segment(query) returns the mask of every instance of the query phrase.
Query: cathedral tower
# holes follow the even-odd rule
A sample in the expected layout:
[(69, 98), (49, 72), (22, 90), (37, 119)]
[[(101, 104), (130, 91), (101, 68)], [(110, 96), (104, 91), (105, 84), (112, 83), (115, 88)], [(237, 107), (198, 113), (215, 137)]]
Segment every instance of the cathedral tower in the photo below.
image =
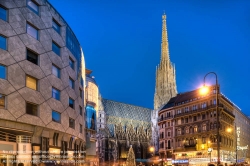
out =
[(166, 16), (165, 11), (162, 17), (162, 33), (161, 52), (161, 58), (160, 63), (156, 68), (156, 81), (154, 99), (154, 109), (159, 109), (162, 105), (167, 103), (170, 99), (172, 97), (176, 96), (177, 92), (176, 83), (175, 72), (175, 68), (174, 64), (170, 61), (169, 50), (166, 21)]

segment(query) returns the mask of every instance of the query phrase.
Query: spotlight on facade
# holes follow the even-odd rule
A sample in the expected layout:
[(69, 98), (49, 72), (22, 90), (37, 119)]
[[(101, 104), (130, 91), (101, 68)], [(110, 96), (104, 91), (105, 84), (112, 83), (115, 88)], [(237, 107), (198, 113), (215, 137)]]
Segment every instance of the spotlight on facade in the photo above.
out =
[(149, 149), (149, 151), (153, 153), (155, 150), (155, 149), (152, 145)]

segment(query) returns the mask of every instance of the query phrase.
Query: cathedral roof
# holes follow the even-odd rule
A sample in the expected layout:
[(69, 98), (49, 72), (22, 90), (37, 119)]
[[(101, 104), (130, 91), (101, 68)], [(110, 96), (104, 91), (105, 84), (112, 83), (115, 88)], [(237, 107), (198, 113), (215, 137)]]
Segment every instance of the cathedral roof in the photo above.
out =
[(150, 126), (151, 122), (151, 110), (147, 108), (141, 107), (123, 103), (110, 100), (102, 98), (102, 102), (104, 110), (107, 116), (107, 126), (109, 129), (112, 135), (114, 134), (114, 125), (121, 123), (123, 127), (124, 126), (129, 126), (127, 125), (132, 124), (134, 127), (143, 126), (146, 128), (147, 128)]

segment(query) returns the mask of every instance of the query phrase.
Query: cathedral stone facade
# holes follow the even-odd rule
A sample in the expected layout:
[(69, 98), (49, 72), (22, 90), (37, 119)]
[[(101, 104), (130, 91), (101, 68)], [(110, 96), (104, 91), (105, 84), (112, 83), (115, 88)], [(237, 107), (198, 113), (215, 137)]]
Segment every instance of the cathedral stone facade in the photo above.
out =
[[(99, 112), (101, 113), (98, 120), (103, 121), (103, 115), (105, 115), (105, 122), (101, 124), (97, 127), (99, 131), (98, 134), (98, 151), (100, 159), (100, 163), (107, 162), (107, 161), (114, 162), (118, 162), (122, 163), (126, 161), (128, 152), (130, 145), (133, 148), (137, 161), (139, 160), (148, 158), (148, 148), (150, 144), (152, 134), (151, 131), (151, 110), (149, 109), (132, 105), (105, 99), (101, 99), (101, 106)], [(106, 112), (103, 114), (100, 112)]]

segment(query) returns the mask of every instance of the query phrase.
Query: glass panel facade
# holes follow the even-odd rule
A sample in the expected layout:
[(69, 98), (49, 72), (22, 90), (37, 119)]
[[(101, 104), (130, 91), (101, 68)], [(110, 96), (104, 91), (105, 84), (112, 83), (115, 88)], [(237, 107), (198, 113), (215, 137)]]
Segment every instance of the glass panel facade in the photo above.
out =
[(7, 21), (7, 10), (0, 6), (0, 19), (1, 19), (5, 21)]
[(69, 106), (74, 109), (74, 100), (70, 98), (69, 99)]
[(4, 109), (5, 107), (5, 96), (2, 94), (0, 94), (0, 109)]
[(38, 114), (38, 106), (34, 104), (28, 103), (26, 103), (26, 113), (28, 114), (37, 116)]
[(60, 78), (60, 69), (54, 65), (52, 65), (52, 74), (59, 78)]
[(78, 70), (80, 66), (81, 60), (81, 52), (80, 45), (77, 39), (74, 34), (68, 26), (66, 29), (66, 46), (71, 52), (73, 54), (77, 61), (77, 72), (79, 72)]
[(6, 79), (6, 67), (2, 65), (0, 65), (0, 79)]
[(56, 44), (53, 42), (52, 43), (52, 51), (56, 54), (60, 56), (60, 47)]
[(60, 123), (61, 121), (61, 114), (55, 111), (52, 111), (52, 121)]
[(38, 30), (34, 27), (31, 25), (27, 23), (27, 29), (26, 29), (28, 34), (32, 36), (33, 37), (38, 40)]
[(86, 123), (86, 128), (94, 130), (96, 129), (96, 111), (93, 106), (87, 105), (86, 110), (86, 121), (87, 125)]
[(60, 34), (60, 25), (58, 23), (53, 20), (52, 21), (52, 26), (55, 31)]
[(29, 76), (26, 76), (26, 87), (28, 87), (32, 89), (37, 90), (37, 79), (33, 77)]
[(74, 83), (73, 79), (69, 78), (69, 85), (73, 90), (74, 88)]
[(71, 118), (69, 118), (69, 127), (74, 129), (75, 127), (75, 120)]
[(60, 100), (60, 91), (52, 87), (52, 97), (58, 100)]
[(27, 0), (27, 4), (28, 8), (32, 10), (32, 11), (38, 15), (39, 15), (39, 6), (32, 1), (31, 0)]
[(4, 50), (7, 50), (7, 39), (5, 37), (1, 36), (0, 37), (0, 48)]
[(27, 51), (27, 60), (37, 65), (38, 65), (38, 55), (28, 50)]

